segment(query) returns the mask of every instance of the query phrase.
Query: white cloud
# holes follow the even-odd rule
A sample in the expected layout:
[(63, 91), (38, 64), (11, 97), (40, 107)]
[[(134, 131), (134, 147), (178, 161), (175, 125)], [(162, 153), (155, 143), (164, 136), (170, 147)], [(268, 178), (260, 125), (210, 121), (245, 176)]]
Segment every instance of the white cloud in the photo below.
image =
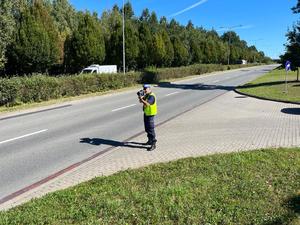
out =
[(255, 27), (252, 25), (239, 25), (241, 26), (227, 27), (223, 27), (215, 31), (219, 31), (217, 32), (222, 31), (234, 30), (239, 29), (249, 29)]
[(209, 0), (202, 0), (198, 2), (182, 10), (170, 15), (169, 17), (174, 17), (183, 13), (196, 7), (208, 1)]

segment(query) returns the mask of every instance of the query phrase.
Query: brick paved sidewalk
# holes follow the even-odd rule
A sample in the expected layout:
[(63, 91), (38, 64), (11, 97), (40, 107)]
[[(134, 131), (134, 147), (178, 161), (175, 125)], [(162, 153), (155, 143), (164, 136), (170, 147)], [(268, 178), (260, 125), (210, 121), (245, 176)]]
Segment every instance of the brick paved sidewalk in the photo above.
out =
[[(249, 150), (270, 147), (287, 147), (300, 146), (300, 107), (297, 105), (260, 100), (239, 95), (234, 92), (229, 92), (156, 128), (158, 140), (158, 146), (156, 150), (148, 152), (144, 149), (131, 148), (127, 147), (118, 147), (42, 185), (0, 205), (0, 210), (7, 209), (23, 203), (33, 198), (40, 197), (47, 193), (66, 188), (91, 179), (97, 176), (109, 175), (121, 170), (142, 167), (150, 164), (169, 161), (187, 157), (199, 156), (216, 153)], [(135, 142), (145, 142), (147, 135), (141, 135), (130, 141)]]

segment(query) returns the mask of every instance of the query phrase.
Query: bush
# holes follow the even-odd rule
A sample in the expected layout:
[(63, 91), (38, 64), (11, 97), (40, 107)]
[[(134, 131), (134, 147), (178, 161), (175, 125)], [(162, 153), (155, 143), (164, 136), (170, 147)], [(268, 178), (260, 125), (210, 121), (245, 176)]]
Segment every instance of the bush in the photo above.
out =
[[(222, 71), (227, 69), (227, 65), (205, 64), (194, 64), (196, 65), (172, 68), (158, 68), (152, 67), (146, 68), (144, 72), (131, 72), (124, 75), (120, 73), (118, 74), (84, 74), (55, 77), (51, 77), (47, 75), (37, 74), (31, 76), (7, 78), (0, 79), (0, 106), (11, 106), (22, 103), (37, 102), (45, 101), (62, 97), (68, 97), (97, 92), (100, 92), (127, 87), (143, 83), (158, 83), (164, 80), (186, 77), (192, 75), (199, 75), (215, 71)], [(229, 69), (231, 69), (248, 66), (249, 65), (231, 65)]]
[(10, 106), (16, 105), (16, 101), (18, 96), (19, 85), (18, 78), (10, 78), (12, 79), (5, 78), (1, 78), (0, 81), (0, 105), (3, 106), (3, 105)]

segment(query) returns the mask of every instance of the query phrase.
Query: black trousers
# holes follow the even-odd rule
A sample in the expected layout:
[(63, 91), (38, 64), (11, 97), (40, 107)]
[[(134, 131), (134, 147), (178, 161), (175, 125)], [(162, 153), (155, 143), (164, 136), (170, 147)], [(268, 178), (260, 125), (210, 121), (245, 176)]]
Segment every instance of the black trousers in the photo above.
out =
[(155, 128), (154, 121), (154, 116), (146, 116), (144, 113), (144, 122), (145, 132), (147, 133), (148, 141), (152, 143), (153, 143), (157, 142), (156, 137), (155, 131), (154, 128)]

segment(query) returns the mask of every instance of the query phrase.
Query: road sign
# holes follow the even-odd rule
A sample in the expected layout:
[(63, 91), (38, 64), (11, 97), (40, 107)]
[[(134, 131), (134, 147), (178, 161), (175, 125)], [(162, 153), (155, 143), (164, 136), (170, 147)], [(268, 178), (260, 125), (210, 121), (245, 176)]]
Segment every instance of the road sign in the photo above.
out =
[(291, 71), (291, 62), (287, 60), (285, 64), (285, 68), (286, 72), (285, 77), (285, 91), (283, 92), (288, 93), (287, 80), (287, 74), (290, 69)]
[(290, 61), (286, 61), (285, 65), (285, 69), (286, 71), (291, 70), (291, 62)]

